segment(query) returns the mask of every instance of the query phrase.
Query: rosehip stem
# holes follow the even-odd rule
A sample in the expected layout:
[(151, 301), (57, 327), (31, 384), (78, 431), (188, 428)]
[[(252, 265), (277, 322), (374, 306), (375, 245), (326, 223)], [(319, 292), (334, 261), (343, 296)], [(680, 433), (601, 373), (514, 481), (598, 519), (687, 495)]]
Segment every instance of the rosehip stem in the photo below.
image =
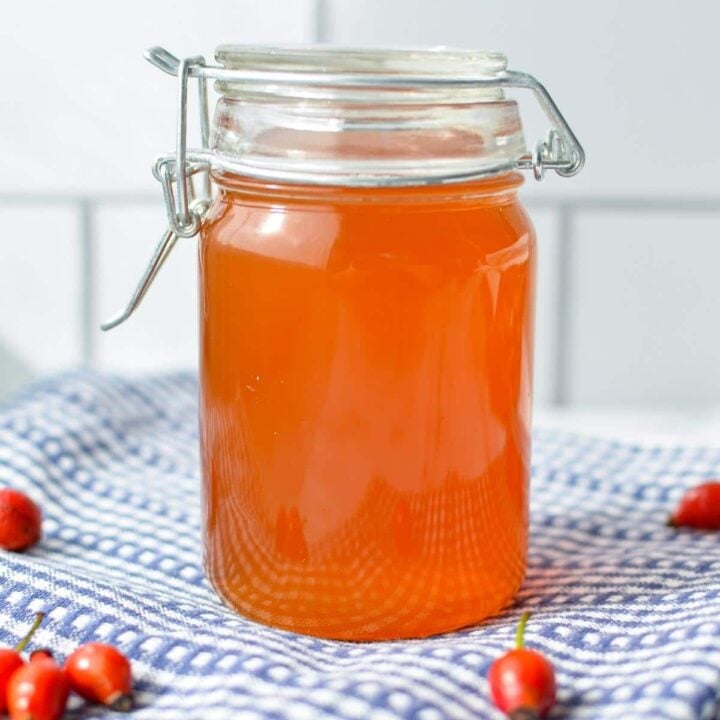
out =
[(33, 636), (44, 620), (45, 614), (44, 612), (37, 612), (35, 618), (30, 628), (26, 634), (15, 647), (16, 653), (21, 653), (27, 647)]
[(531, 612), (526, 612), (522, 614), (519, 622), (516, 633), (516, 640), (515, 645), (516, 649), (522, 649), (524, 646), (524, 641), (525, 629), (529, 619), (531, 616)]

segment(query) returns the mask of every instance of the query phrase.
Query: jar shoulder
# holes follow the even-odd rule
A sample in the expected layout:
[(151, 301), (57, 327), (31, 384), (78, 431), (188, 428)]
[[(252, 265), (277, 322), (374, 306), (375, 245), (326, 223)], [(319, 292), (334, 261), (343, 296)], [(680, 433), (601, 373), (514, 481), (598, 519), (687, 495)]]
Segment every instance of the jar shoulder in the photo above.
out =
[(299, 198), (240, 194), (223, 192), (215, 199), (203, 228), (202, 241), (210, 252), (243, 252), (320, 268), (379, 258), (386, 262), (429, 263), (485, 263), (510, 254), (515, 256), (530, 255), (534, 252), (535, 234), (531, 221), (516, 194), (465, 197), (457, 193), (423, 202), (422, 192), (417, 199), (379, 197), (368, 191), (364, 202), (348, 201), (341, 197)]

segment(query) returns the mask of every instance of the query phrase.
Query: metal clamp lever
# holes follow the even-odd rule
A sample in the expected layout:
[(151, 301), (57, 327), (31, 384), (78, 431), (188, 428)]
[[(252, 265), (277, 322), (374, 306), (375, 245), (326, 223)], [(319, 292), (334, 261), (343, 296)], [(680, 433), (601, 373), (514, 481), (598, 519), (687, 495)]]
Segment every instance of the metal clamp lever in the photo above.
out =
[[(102, 330), (107, 331), (116, 327), (128, 319), (141, 303), (146, 293), (177, 241), (178, 235), (170, 226), (165, 232), (155, 249), (151, 258), (126, 307), (115, 316), (101, 325)], [(194, 217), (202, 218), (209, 208), (209, 201), (199, 199), (190, 204), (190, 210)]]
[[(115, 328), (129, 318), (141, 303), (149, 288), (177, 241), (178, 237), (190, 238), (196, 235), (210, 204), (211, 188), (208, 162), (187, 162), (187, 85), (191, 68), (196, 65), (204, 65), (204, 58), (199, 56), (181, 61), (161, 48), (154, 48), (145, 52), (145, 57), (154, 65), (179, 78), (176, 149), (175, 156), (164, 156), (157, 159), (153, 167), (153, 175), (161, 183), (168, 220), (168, 225), (126, 307), (112, 318), (101, 325), (101, 329), (105, 331)], [(207, 89), (205, 78), (199, 78), (199, 93), (202, 147), (207, 149), (209, 141), (209, 119)], [(201, 175), (200, 197), (194, 199), (196, 193), (191, 180), (194, 175)], [(177, 191), (172, 190), (175, 183)]]

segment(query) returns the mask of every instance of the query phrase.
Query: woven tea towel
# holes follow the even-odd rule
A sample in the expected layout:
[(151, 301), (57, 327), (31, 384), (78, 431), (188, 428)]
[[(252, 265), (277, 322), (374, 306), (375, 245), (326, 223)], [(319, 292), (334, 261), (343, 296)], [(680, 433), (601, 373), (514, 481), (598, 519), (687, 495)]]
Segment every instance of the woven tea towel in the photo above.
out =
[[(139, 706), (130, 716), (137, 720), (398, 719), (424, 720), (501, 718), (490, 702), (485, 675), (490, 662), (511, 645), (521, 609), (533, 610), (526, 643), (546, 654), (557, 667), (559, 698), (551, 717), (595, 720), (690, 719), (719, 717), (720, 671), (720, 534), (673, 531), (663, 521), (685, 488), (720, 473), (720, 449), (637, 445), (542, 429), (534, 437), (531, 544), (528, 573), (516, 607), (477, 627), (425, 640), (358, 644), (318, 640), (257, 625), (225, 609), (208, 585), (201, 567), (196, 381), (190, 374), (129, 380), (81, 372), (62, 376), (32, 387), (0, 409), (0, 483), (28, 492), (45, 513), (44, 540), (25, 554), (0, 553), (0, 644), (14, 644), (39, 609), (49, 614), (34, 644), (53, 648), (61, 659), (84, 640), (114, 643), (132, 658)], [(106, 710), (79, 705), (67, 714), (72, 718), (108, 717)]]

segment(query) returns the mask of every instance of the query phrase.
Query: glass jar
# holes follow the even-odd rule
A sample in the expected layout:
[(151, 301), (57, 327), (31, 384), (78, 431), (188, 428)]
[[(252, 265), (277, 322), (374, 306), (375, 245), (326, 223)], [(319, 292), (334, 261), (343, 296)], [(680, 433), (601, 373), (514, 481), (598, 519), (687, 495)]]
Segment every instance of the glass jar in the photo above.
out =
[[(506, 70), (504, 55), (470, 51), (293, 49), (222, 46), (212, 73), (198, 58), (164, 69), (188, 77), (214, 78), (220, 95), (208, 149), (190, 153), (180, 132), (177, 154), (158, 166), (170, 211), (171, 227), (189, 236), (200, 227), (200, 414), (206, 566), (211, 583), (225, 602), (249, 618), (282, 628), (329, 638), (360, 640), (426, 636), (475, 623), (509, 604), (522, 581), (526, 559), (536, 236), (517, 196), (521, 168), (532, 167), (539, 176), (548, 165), (569, 176), (582, 166), (582, 151), (542, 87)], [(558, 128), (531, 156), (527, 155), (516, 101), (505, 98), (505, 86), (533, 87)], [(207, 171), (217, 189), (212, 202), (191, 205), (192, 185), (184, 176)]]

